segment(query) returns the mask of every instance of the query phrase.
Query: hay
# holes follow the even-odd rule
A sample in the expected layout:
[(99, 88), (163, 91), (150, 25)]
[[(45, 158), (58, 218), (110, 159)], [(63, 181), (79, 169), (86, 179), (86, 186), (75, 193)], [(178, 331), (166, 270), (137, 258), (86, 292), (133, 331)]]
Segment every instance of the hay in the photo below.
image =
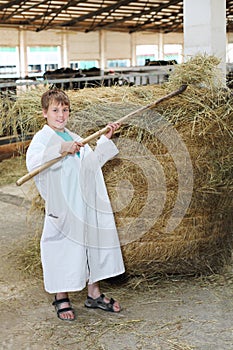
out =
[(12, 159), (7, 159), (1, 162), (0, 169), (0, 186), (6, 185), (15, 182), (20, 177), (24, 175), (27, 170), (26, 168), (25, 161), (25, 156), (21, 155), (23, 156), (15, 157), (10, 158)]
[(168, 86), (172, 89), (183, 84), (191, 85), (198, 87), (202, 86), (213, 89), (223, 87), (223, 79), (221, 71), (218, 67), (220, 61), (217, 57), (213, 56), (197, 54), (199, 55), (189, 58), (187, 62), (175, 66), (175, 67), (169, 78)]
[(18, 96), (14, 98), (5, 98), (1, 100), (0, 109), (0, 136), (21, 135), (23, 136), (31, 132), (35, 133), (44, 123), (44, 118), (42, 117), (40, 101), (41, 94), (48, 89), (40, 87), (27, 93), (22, 93)]
[[(72, 111), (69, 123), (69, 127), (85, 137), (98, 129), (143, 105), (149, 104), (185, 83), (189, 84), (188, 89), (182, 94), (157, 106), (156, 110), (143, 113), (140, 117), (134, 118), (124, 125), (115, 136), (120, 152), (119, 156), (106, 164), (103, 169), (108, 190), (112, 203), (119, 233), (127, 272), (130, 276), (141, 275), (150, 277), (156, 274), (189, 274), (216, 272), (230, 260), (232, 245), (232, 190), (233, 186), (232, 173), (232, 126), (233, 106), (231, 90), (222, 87), (219, 80), (216, 57), (198, 56), (185, 63), (176, 67), (168, 83), (163, 86), (121, 87), (86, 89), (75, 91), (67, 91), (71, 101)], [(11, 109), (15, 118), (20, 113), (22, 130), (36, 130), (43, 122), (40, 117), (39, 96), (32, 92), (22, 95), (12, 104)], [(25, 117), (23, 107), (26, 107)]]

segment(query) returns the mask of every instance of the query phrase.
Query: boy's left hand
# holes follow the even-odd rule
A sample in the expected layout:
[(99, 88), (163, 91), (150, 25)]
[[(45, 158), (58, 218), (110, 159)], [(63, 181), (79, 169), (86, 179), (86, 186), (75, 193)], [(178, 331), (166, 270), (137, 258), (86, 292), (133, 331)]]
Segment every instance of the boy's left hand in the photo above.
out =
[(106, 137), (110, 139), (115, 131), (120, 128), (121, 124), (119, 123), (109, 123), (107, 126), (109, 127), (109, 131), (105, 134)]

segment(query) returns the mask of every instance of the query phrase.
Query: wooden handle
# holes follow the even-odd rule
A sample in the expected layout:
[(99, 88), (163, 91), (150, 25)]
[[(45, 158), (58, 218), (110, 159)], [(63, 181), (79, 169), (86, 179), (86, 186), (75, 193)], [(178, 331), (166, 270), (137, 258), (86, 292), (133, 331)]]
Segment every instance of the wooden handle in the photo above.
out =
[(16, 185), (20, 186), (21, 185), (26, 182), (32, 178), (37, 175), (44, 170), (50, 167), (54, 164), (56, 163), (65, 157), (68, 153), (69, 152), (65, 152), (58, 157), (51, 160), (47, 162), (30, 172), (25, 175), (16, 181)]
[[(153, 108), (160, 103), (177, 95), (185, 91), (187, 87), (187, 85), (182, 85), (179, 89), (174, 91), (169, 94), (164, 96), (152, 103), (142, 107), (122, 117), (115, 122), (120, 124), (122, 123), (129, 118), (139, 114), (148, 109), (152, 109)], [(106, 133), (109, 129), (108, 125), (103, 128), (80, 141), (84, 144), (85, 144), (102, 135)]]
[[(148, 109), (154, 108), (154, 107), (160, 103), (177, 95), (180, 94), (186, 90), (187, 86), (188, 85), (182, 85), (179, 89), (174, 91), (169, 94), (162, 97), (156, 101), (151, 103), (136, 110), (124, 116), (115, 122), (120, 124), (122, 123), (129, 118), (139, 114)], [(27, 174), (22, 177), (16, 181), (16, 185), (20, 186), (21, 185), (51, 166), (61, 160), (66, 156), (68, 155), (68, 152), (64, 152), (62, 155), (45, 163)], [(88, 143), (92, 140), (97, 138), (104, 134), (106, 134), (110, 127), (106, 126), (105, 127), (87, 137), (80, 141), (84, 144)]]

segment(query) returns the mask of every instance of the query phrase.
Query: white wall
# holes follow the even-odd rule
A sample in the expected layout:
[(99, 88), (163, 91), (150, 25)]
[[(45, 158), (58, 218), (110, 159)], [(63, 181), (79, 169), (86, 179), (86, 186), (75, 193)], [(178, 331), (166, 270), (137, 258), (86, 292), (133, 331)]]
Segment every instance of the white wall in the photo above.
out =
[(15, 29), (10, 29), (0, 28), (0, 46), (14, 46), (14, 47), (19, 45), (19, 31)]
[(68, 31), (67, 35), (68, 45), (68, 57), (69, 61), (86, 60), (88, 59), (99, 60), (100, 55), (99, 40), (99, 32), (83, 33), (79, 32), (75, 33), (69, 33)]
[[(62, 31), (58, 32), (50, 30), (51, 31), (43, 31), (39, 32), (25, 31), (25, 36), (26, 42), (28, 46), (47, 46), (52, 45), (54, 46), (61, 45), (62, 41)], [(1, 43), (1, 38), (0, 41)], [(0, 32), (1, 34), (1, 30)]]
[[(68, 63), (71, 61), (86, 60), (95, 60), (99, 62), (101, 67), (107, 67), (107, 60), (112, 59), (130, 59), (133, 65), (136, 61), (136, 45), (158, 45), (160, 52), (160, 59), (162, 59), (161, 55), (163, 54), (162, 46), (168, 44), (179, 44), (183, 45), (183, 33), (171, 33), (165, 34), (141, 32), (131, 34), (118, 32), (104, 31), (99, 31), (87, 33), (69, 31), (55, 30), (50, 30), (38, 32), (39, 33), (20, 29), (23, 34), (25, 49), (25, 53), (27, 47), (34, 46), (58, 46), (62, 49), (60, 51), (62, 56), (60, 60), (61, 64)], [(20, 37), (18, 29), (11, 29), (0, 27), (0, 46), (7, 46), (20, 47)], [(233, 43), (233, 33), (228, 34), (228, 43)], [(22, 53), (22, 48), (18, 51)], [(66, 55), (64, 55), (64, 51), (66, 51)], [(25, 66), (27, 66), (26, 61)]]
[[(183, 44), (183, 35), (179, 33), (164, 34), (161, 42), (161, 34), (155, 33), (145, 33), (141, 32), (131, 34), (119, 32), (105, 31), (99, 31), (87, 33), (61, 30), (50, 30), (38, 32), (34, 32), (21, 29), (22, 30), (0, 28), (0, 46), (9, 46), (18, 47), (22, 56), (20, 60), (20, 73), (22, 76), (27, 74), (27, 56), (26, 58), (27, 47), (38, 46), (59, 46), (61, 55), (59, 60), (62, 66), (69, 65), (69, 61), (91, 60), (95, 60), (99, 62), (99, 66), (103, 69), (107, 67), (107, 60), (127, 59), (131, 61), (131, 65), (135, 65), (136, 59), (136, 45), (153, 45), (170, 44), (176, 43)], [(24, 49), (21, 47), (23, 42)]]
[(199, 53), (211, 55), (214, 55), (221, 60), (219, 67), (222, 71), (224, 80), (226, 72), (226, 0), (196, 0), (195, 2), (191, 0), (183, 0), (184, 18), (184, 52), (186, 59)]

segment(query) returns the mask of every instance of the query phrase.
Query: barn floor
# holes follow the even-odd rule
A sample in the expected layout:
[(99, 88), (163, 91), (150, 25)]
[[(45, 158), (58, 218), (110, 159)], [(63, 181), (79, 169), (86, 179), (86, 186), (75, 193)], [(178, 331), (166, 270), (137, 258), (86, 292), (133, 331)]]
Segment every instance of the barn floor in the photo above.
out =
[(28, 237), (33, 234), (32, 229), (26, 222), (28, 203), (27, 184), (18, 189), (15, 185), (0, 187), (0, 246), (1, 250), (0, 277), (0, 299), (1, 303), (0, 324), (0, 350), (55, 350), (59, 349), (70, 350), (153, 350), (186, 350), (190, 349), (209, 350), (228, 350), (233, 348), (233, 268), (229, 265), (224, 273), (207, 277), (186, 279), (178, 278), (163, 279), (151, 284), (147, 281), (136, 281), (115, 285), (105, 283), (101, 288), (107, 295), (112, 296), (121, 302), (123, 309), (120, 314), (106, 313), (100, 310), (89, 310), (83, 307), (86, 291), (79, 293), (72, 293), (71, 298), (78, 317), (74, 323), (65, 323), (58, 319), (51, 304), (53, 297), (44, 292), (42, 281), (27, 275), (18, 269), (15, 257), (13, 253), (17, 247), (27, 242)]

